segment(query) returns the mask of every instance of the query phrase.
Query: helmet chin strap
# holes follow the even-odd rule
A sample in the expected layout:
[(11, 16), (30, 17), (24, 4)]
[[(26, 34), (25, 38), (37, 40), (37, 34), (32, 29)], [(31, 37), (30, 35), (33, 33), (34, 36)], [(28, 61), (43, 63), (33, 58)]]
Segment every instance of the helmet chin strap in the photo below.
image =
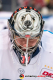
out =
[(28, 53), (24, 53), (25, 55), (25, 57), (26, 61), (25, 62), (27, 67), (28, 61)]
[(26, 53), (24, 53), (25, 55), (26, 63), (26, 67), (28, 63), (28, 46), (29, 38), (27, 38), (26, 49)]

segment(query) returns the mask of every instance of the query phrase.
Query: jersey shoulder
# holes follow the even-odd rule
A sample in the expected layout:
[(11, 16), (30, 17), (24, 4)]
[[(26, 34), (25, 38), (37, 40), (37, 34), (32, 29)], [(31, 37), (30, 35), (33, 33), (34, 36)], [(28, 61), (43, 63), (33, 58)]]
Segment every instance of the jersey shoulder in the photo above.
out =
[(42, 45), (45, 50), (51, 52), (53, 52), (53, 33), (47, 30), (44, 30), (43, 35), (41, 41), (42, 39)]

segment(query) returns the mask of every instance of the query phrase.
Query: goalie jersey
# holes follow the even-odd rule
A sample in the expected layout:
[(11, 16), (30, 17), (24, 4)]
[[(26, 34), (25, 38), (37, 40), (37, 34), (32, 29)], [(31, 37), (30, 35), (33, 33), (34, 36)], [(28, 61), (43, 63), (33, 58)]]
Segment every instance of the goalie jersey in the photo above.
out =
[(16, 54), (15, 53), (11, 46), (10, 37), (9, 39), (8, 33), (8, 29), (3, 29), (2, 31), (1, 29), (0, 36), (0, 79), (3, 80), (9, 79), (10, 80), (30, 80), (28, 79), (33, 80), (53, 80), (53, 33), (46, 30), (43, 32), (43, 35), (41, 40), (42, 42), (42, 47), (38, 54), (32, 58), (30, 63), (26, 66), (22, 66), (19, 61)]
[[(26, 66), (22, 66), (19, 61), (17, 57), (17, 56), (12, 48), (12, 47), (9, 36), (8, 35), (8, 28), (7, 30), (5, 25), (4, 27), (1, 27), (0, 30), (0, 80), (30, 80), (28, 79), (33, 80), (53, 80), (53, 33), (47, 30), (44, 30), (41, 41), (42, 42), (42, 46), (38, 54), (31, 59), (30, 63)], [(1, 26), (3, 26), (3, 23), (1, 23)]]

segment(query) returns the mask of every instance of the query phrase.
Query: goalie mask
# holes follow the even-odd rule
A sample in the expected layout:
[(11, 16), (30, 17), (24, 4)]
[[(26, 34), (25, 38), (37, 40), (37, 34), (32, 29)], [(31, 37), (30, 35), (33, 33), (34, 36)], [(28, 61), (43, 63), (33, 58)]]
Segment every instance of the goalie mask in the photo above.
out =
[(18, 56), (19, 60), (22, 65), (26, 65), (29, 64), (32, 57), (32, 55), (35, 51), (37, 49), (38, 45), (40, 42), (43, 30), (43, 26), (44, 22), (40, 13), (39, 14), (39, 10), (38, 12), (35, 8), (29, 7), (22, 7), (18, 9), (12, 14), (12, 15), (10, 19), (8, 20), (9, 26), (9, 30), (10, 38), (12, 42), (13, 46), (13, 50), (14, 49), (17, 56)]

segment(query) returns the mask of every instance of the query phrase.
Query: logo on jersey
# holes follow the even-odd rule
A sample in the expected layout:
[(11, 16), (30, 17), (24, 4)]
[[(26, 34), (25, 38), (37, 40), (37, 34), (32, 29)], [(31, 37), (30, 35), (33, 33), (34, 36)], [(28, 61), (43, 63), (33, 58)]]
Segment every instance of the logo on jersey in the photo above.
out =
[(20, 75), (19, 74), (20, 79), (23, 79), (24, 77), (24, 73), (25, 73), (24, 69), (20, 68), (19, 67), (18, 72)]
[(23, 74), (25, 73), (24, 69), (20, 68), (18, 69), (18, 73)]
[(53, 73), (52, 73), (45, 71), (41, 74), (47, 77), (53, 78)]
[(21, 78), (19, 79), (21, 79), (25, 78), (24, 77), (23, 73), (22, 75), (21, 73), (19, 77)]
[(53, 70), (48, 69), (44, 68), (43, 68), (40, 73), (41, 75), (45, 76), (45, 78), (52, 80), (53, 80)]

